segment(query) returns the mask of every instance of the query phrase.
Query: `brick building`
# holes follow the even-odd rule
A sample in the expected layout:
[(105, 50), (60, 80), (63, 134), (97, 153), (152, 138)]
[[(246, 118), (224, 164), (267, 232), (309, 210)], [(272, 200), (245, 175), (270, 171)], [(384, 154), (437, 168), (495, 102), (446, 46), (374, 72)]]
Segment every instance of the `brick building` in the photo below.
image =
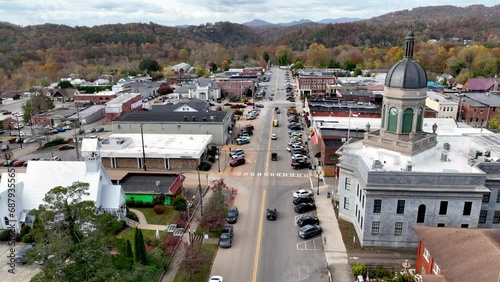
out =
[(297, 81), (298, 85), (297, 87), (299, 91), (301, 97), (309, 97), (313, 95), (325, 95), (327, 92), (327, 85), (336, 85), (336, 78), (333, 73), (329, 72), (308, 72), (304, 71), (299, 74)]
[(75, 94), (73, 97), (75, 102), (78, 102), (84, 104), (105, 104), (117, 97), (117, 93), (110, 91), (106, 91), (97, 93), (89, 94)]
[(197, 169), (205, 155), (208, 146), (212, 140), (212, 135), (194, 134), (190, 135), (182, 134), (113, 134), (101, 142), (99, 152), (104, 166), (108, 168), (116, 168), (145, 169), (184, 170), (188, 169), (193, 170)]
[(142, 108), (142, 102), (141, 93), (124, 93), (112, 100), (106, 103), (105, 114), (106, 112), (106, 119), (110, 121), (114, 120), (123, 114), (131, 112), (137, 109)]
[(497, 282), (500, 277), (500, 230), (486, 229), (448, 228), (416, 226), (414, 228), (419, 240), (415, 268), (417, 281), (440, 281), (445, 282), (450, 281), (480, 281)]
[(458, 108), (459, 108), (458, 120), (462, 121), (471, 126), (481, 128), (488, 128), (491, 120), (500, 116), (500, 96), (498, 95), (486, 93), (479, 93), (466, 93), (461, 97)]

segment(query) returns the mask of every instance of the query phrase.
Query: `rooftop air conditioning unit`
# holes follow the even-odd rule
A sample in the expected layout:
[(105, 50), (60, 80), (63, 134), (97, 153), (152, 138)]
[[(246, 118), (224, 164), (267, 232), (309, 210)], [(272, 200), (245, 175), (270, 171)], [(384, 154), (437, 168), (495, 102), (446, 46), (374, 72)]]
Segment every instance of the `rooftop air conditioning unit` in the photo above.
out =
[(383, 168), (383, 164), (378, 160), (373, 160), (372, 169), (381, 169)]
[(210, 120), (214, 121), (213, 120), (216, 118), (214, 116), (210, 116)]
[(450, 149), (450, 143), (444, 143), (443, 145), (443, 149), (449, 151)]
[(412, 171), (412, 166), (413, 166), (411, 162), (409, 160), (406, 165), (406, 171)]

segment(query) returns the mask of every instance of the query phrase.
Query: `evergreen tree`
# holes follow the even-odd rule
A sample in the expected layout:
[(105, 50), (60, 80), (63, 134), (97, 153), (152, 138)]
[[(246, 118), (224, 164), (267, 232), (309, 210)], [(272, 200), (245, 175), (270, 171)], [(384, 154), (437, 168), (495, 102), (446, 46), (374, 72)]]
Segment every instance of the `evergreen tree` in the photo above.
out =
[(127, 240), (126, 246), (125, 255), (127, 258), (132, 258), (132, 259), (134, 258), (134, 254), (131, 246), (130, 240)]
[(135, 259), (136, 263), (140, 263), (144, 265), (147, 265), (147, 254), (144, 240), (141, 229), (140, 229), (136, 227), (135, 238), (134, 237), (135, 255)]

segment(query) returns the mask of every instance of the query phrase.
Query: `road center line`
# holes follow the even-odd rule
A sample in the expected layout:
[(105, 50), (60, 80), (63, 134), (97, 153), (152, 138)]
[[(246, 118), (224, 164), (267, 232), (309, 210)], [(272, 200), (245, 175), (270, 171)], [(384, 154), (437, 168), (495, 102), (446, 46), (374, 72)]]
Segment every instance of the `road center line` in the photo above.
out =
[(263, 190), (263, 192), (260, 211), (260, 215), (258, 231), (257, 236), (256, 248), (254, 260), (254, 265), (252, 281), (255, 282), (257, 281), (258, 266), (260, 253), (261, 241), (262, 237), (262, 233), (264, 210), (266, 194), (266, 190)]

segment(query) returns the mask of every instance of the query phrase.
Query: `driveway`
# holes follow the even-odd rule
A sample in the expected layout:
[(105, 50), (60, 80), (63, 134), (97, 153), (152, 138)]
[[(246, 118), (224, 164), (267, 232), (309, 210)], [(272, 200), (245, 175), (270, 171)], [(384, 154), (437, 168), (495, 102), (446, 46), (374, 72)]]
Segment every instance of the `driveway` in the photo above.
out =
[[(14, 263), (10, 265), (10, 260), (8, 256), (11, 255), (10, 249), (11, 247), (5, 242), (0, 242), (0, 274), (2, 278), (0, 278), (1, 281), (18, 282), (22, 282), (29, 281), (40, 270), (36, 264), (30, 265), (22, 265)], [(21, 243), (16, 243), (15, 247), (15, 252), (13, 253), (14, 257), (16, 253), (23, 248), (25, 244)]]

